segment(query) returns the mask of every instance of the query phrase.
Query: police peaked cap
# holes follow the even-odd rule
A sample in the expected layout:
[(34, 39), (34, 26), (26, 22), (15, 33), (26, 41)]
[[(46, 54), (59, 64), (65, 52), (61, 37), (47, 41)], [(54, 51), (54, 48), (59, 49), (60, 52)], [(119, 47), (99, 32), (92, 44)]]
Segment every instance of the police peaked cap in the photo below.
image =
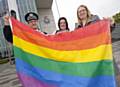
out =
[(37, 14), (33, 12), (30, 12), (25, 15), (25, 19), (27, 22), (33, 20), (38, 20), (39, 19)]

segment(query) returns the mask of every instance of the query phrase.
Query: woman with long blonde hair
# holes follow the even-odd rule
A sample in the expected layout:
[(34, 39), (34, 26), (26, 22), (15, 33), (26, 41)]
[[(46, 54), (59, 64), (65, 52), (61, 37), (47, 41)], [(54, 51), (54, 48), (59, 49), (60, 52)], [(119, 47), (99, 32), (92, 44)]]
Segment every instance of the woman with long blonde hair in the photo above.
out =
[(100, 20), (98, 16), (96, 15), (91, 14), (88, 8), (86, 8), (88, 7), (84, 5), (80, 5), (77, 10), (78, 26), (77, 28), (83, 27), (87, 25), (95, 22)]

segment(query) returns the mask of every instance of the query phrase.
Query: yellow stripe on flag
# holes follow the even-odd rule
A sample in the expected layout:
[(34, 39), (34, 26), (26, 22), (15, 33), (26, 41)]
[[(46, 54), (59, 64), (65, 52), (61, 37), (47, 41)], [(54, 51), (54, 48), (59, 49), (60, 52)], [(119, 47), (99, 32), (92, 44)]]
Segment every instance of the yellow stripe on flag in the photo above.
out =
[(51, 59), (57, 61), (72, 62), (90, 62), (104, 60), (112, 60), (112, 48), (111, 44), (106, 45), (102, 45), (98, 47), (92, 49), (82, 50), (66, 51), (55, 50), (48, 48), (40, 46), (35, 45), (30, 43), (15, 36), (14, 37), (14, 45), (19, 48), (31, 54), (35, 55), (49, 59)]

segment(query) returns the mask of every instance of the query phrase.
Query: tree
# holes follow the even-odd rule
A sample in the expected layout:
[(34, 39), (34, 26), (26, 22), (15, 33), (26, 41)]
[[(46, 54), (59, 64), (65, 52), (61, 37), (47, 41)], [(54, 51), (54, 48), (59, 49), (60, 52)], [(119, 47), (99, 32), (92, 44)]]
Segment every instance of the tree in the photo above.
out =
[(120, 11), (118, 14), (117, 12), (114, 16), (113, 14), (113, 17), (115, 21), (115, 23), (120, 23)]

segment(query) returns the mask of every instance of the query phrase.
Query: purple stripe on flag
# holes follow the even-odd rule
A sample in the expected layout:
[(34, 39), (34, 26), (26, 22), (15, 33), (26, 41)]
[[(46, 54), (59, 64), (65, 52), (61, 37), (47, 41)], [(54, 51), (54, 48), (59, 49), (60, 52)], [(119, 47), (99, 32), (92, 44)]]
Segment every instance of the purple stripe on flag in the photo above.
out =
[(24, 87), (58, 87), (56, 86), (55, 86), (52, 84), (53, 85), (44, 83), (42, 81), (38, 80), (35, 79), (22, 73), (17, 73), (18, 76), (23, 86)]

